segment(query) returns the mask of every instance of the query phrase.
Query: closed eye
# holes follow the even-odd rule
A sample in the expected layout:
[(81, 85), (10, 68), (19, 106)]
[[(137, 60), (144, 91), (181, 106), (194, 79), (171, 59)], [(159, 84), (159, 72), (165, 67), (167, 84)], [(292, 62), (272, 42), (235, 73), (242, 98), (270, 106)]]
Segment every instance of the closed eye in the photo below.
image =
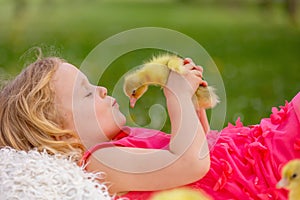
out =
[(90, 92), (86, 95), (84, 96), (87, 97), (88, 97), (92, 95), (92, 92)]

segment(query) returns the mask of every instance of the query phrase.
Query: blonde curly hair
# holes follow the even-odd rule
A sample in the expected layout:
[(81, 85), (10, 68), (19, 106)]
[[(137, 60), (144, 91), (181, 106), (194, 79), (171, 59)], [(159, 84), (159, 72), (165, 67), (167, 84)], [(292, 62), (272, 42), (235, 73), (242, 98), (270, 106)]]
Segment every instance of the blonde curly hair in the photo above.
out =
[(51, 87), (51, 79), (56, 71), (60, 63), (64, 62), (63, 60), (57, 57), (49, 57), (47, 58), (39, 59), (24, 69), (18, 76), (3, 87), (0, 93), (0, 147), (9, 146), (18, 150), (28, 150), (36, 148), (40, 151), (46, 150), (50, 154), (59, 154), (68, 156), (75, 160), (79, 160), (83, 154), (84, 148), (82, 144), (77, 140), (63, 141), (55, 139), (67, 135), (78, 139), (78, 136), (72, 131), (63, 129), (62, 118), (59, 114), (54, 102), (55, 92)]

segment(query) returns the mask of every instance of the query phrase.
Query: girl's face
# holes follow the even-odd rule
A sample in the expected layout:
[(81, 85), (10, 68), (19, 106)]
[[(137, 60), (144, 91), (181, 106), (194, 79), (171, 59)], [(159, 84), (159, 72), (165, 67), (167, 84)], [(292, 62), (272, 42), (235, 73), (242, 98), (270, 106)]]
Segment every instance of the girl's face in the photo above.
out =
[(97, 86), (90, 84), (86, 76), (74, 66), (68, 63), (62, 63), (58, 68), (52, 80), (56, 96), (55, 100), (58, 109), (63, 118), (63, 128), (70, 129), (74, 131), (78, 134), (86, 148), (89, 148), (100, 142), (103, 142), (113, 138), (120, 130), (122, 126), (124, 126), (126, 119), (124, 115), (120, 112), (119, 107), (115, 99), (107, 95), (107, 88)]

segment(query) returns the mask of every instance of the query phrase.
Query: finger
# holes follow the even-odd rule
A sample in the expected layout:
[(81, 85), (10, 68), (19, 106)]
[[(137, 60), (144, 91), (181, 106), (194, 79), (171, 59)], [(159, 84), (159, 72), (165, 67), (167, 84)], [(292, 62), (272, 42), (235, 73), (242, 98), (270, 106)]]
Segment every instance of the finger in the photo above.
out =
[(201, 73), (201, 78), (203, 78), (203, 68), (200, 66), (193, 66), (195, 67), (191, 70), (195, 70)]
[(201, 78), (202, 80), (202, 72), (197, 70), (192, 70), (192, 73)]
[(185, 65), (190, 63), (191, 61), (191, 59), (189, 58), (185, 58), (183, 61), (184, 66)]
[(208, 83), (207, 82), (202, 80), (200, 84), (199, 85), (203, 87), (207, 87), (208, 85)]
[(192, 59), (190, 58), (185, 58), (183, 61), (184, 65), (186, 64), (190, 64), (188, 63), (192, 62)]
[(199, 66), (194, 66), (195, 69), (201, 72), (203, 72), (203, 67), (198, 65)]
[(184, 65), (190, 64), (195, 65), (195, 64), (191, 58), (185, 58), (183, 62)]
[(194, 65), (191, 63), (187, 64), (183, 66), (188, 70), (193, 70), (195, 66), (196, 65)]

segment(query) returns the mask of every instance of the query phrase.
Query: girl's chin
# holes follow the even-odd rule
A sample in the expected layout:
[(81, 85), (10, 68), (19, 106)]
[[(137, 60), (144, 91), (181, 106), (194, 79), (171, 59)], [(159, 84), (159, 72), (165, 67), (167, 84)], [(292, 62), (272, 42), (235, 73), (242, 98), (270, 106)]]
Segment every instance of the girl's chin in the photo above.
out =
[(114, 119), (117, 124), (119, 127), (123, 127), (126, 123), (126, 119), (125, 115), (118, 110), (119, 111), (115, 111), (114, 114)]

